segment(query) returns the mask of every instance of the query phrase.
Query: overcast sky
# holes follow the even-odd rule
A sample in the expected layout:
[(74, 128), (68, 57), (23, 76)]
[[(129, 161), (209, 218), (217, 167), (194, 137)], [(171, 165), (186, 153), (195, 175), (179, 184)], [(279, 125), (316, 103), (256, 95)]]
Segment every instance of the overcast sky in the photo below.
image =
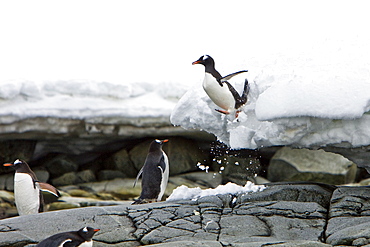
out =
[(191, 63), (204, 53), (213, 56), (224, 74), (252, 67), (248, 58), (262, 56), (273, 56), (275, 51), (294, 50), (303, 50), (326, 39), (334, 40), (339, 39), (368, 38), (369, 26), (368, 2), (364, 1), (232, 1), (163, 1), (159, 0), (143, 1), (104, 0), (67, 0), (61, 1), (45, 0), (21, 1), (0, 1), (0, 81), (11, 78), (36, 79), (69, 79), (116, 80), (124, 82), (147, 81), (176, 81), (199, 80), (200, 66), (191, 67)]

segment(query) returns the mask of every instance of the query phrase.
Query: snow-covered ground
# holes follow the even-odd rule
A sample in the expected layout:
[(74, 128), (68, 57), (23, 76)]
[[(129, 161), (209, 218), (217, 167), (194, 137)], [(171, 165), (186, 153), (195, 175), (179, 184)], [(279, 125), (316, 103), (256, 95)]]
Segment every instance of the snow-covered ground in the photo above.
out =
[[(315, 45), (304, 51), (288, 50), (281, 51), (272, 57), (255, 57), (248, 68), (249, 72), (235, 79), (234, 83), (240, 92), (245, 76), (249, 80), (251, 89), (248, 102), (237, 120), (230, 116), (223, 115), (215, 111), (217, 107), (207, 96), (202, 88), (201, 83), (203, 78), (199, 78), (199, 84), (195, 86), (183, 96), (172, 113), (171, 122), (182, 127), (202, 129), (214, 134), (222, 141), (234, 149), (245, 148), (254, 148), (277, 145), (290, 145), (302, 147), (333, 145), (352, 147), (370, 145), (370, 43), (365, 39), (355, 39), (345, 40), (327, 40)], [(229, 70), (226, 74), (233, 72)]]
[(99, 118), (118, 118), (163, 117), (168, 118), (178, 99), (185, 91), (183, 84), (177, 85), (176, 90), (173, 90), (173, 85), (165, 83), (158, 88), (156, 84), (146, 83), (120, 83), (82, 80), (67, 80), (41, 81), (19, 80), (10, 80), (8, 81), (3, 81), (0, 88), (0, 116), (3, 116), (1, 122), (5, 122), (4, 116), (20, 119), (39, 117), (69, 118), (76, 119)]
[(264, 190), (266, 187), (263, 185), (256, 185), (249, 181), (248, 180), (244, 187), (230, 182), (224, 185), (220, 185), (213, 189), (212, 188), (208, 189), (203, 189), (203, 190), (198, 187), (194, 188), (190, 188), (184, 185), (177, 187), (167, 199), (167, 201), (186, 200), (190, 199), (195, 200), (207, 196), (225, 194), (231, 194), (236, 195), (256, 192)]

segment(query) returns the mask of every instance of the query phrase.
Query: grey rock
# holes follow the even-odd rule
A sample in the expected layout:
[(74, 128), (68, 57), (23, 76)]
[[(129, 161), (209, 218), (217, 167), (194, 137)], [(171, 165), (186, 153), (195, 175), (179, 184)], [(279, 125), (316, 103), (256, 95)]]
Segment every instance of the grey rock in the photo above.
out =
[(222, 183), (222, 175), (218, 173), (208, 172), (189, 172), (191, 173), (186, 173), (178, 176), (189, 180), (199, 185), (202, 185), (209, 188), (215, 188)]
[(241, 243), (233, 243), (229, 246), (234, 247), (267, 247), (265, 246), (274, 247), (329, 247), (333, 245), (331, 245), (315, 241), (295, 240), (293, 241), (275, 241), (261, 242)]
[(65, 155), (57, 155), (48, 160), (44, 163), (44, 165), (51, 175), (53, 177), (61, 176), (62, 175), (69, 172), (76, 172), (78, 169), (78, 164), (77, 164), (71, 160)]
[[(198, 169), (196, 165), (199, 162), (204, 160), (208, 158), (208, 154), (204, 154), (200, 149), (195, 142), (189, 139), (175, 137), (171, 137), (169, 142), (164, 145), (163, 149), (169, 157), (170, 167), (170, 175), (175, 175), (187, 172), (194, 171)], [(144, 163), (146, 156), (148, 152), (149, 145), (152, 140), (147, 141), (139, 144), (130, 150), (129, 154), (130, 158), (133, 162), (134, 166), (137, 170), (140, 170)]]
[(72, 172), (66, 173), (59, 177), (54, 179), (52, 179), (52, 184), (55, 186), (59, 186), (83, 183), (96, 181), (96, 178), (94, 173), (90, 170), (82, 170), (84, 171), (76, 172)]
[(176, 247), (192, 247), (196, 246), (213, 247), (222, 247), (221, 243), (217, 241), (204, 241), (200, 240), (198, 241), (176, 241), (176, 243), (171, 242), (167, 243), (162, 243), (158, 244), (148, 245), (146, 246), (157, 247), (173, 247), (175, 243)]
[[(165, 202), (137, 205), (132, 205), (128, 203), (117, 206), (92, 207), (48, 212), (35, 215), (16, 217), (0, 220), (0, 247), (15, 246), (19, 244), (31, 246), (47, 236), (68, 228), (78, 229), (87, 225), (102, 229), (94, 238), (94, 246), (102, 247), (111, 246), (138, 246), (143, 243), (155, 246), (188, 246), (195, 243), (203, 243), (207, 246), (275, 246), (322, 247), (335, 245), (348, 246), (365, 246), (370, 244), (370, 205), (370, 187), (341, 187), (319, 184), (303, 184), (287, 183), (285, 184), (270, 184), (264, 191), (242, 195), (234, 195), (230, 194), (204, 197), (197, 200), (187, 200), (172, 202)], [(40, 228), (34, 228), (34, 222), (40, 223)], [(313, 196), (316, 192), (317, 198)]]
[[(94, 246), (108, 246), (105, 244), (128, 243), (133, 243), (126, 246), (138, 246), (138, 243), (131, 233), (135, 229), (131, 226), (130, 219), (122, 211), (126, 207), (122, 206), (113, 206), (111, 207), (95, 207), (48, 212), (40, 214), (17, 217), (6, 219), (0, 221), (0, 246), (16, 246), (17, 243), (29, 244), (36, 243), (50, 236), (59, 232), (74, 230), (86, 226), (102, 229), (92, 238), (95, 240)], [(34, 227), (36, 222), (38, 222), (38, 227)], [(103, 242), (105, 245), (99, 245)]]
[(139, 170), (135, 169), (132, 162), (126, 149), (123, 149), (115, 153), (105, 160), (103, 166), (104, 167), (108, 169), (117, 170), (123, 173), (124, 173), (125, 177), (135, 178)]
[(327, 237), (327, 242), (333, 245), (356, 245), (356, 243), (368, 241), (370, 238), (370, 187), (340, 187), (334, 192), (332, 197), (328, 224), (326, 233)]
[(43, 169), (35, 169), (34, 172), (36, 175), (39, 181), (43, 182), (47, 182), (48, 181), (50, 176), (49, 172)]
[(262, 191), (258, 193), (251, 193), (239, 195), (236, 200), (236, 203), (241, 203), (255, 201), (286, 201), (309, 202), (315, 202), (325, 208), (328, 208), (330, 203), (330, 199), (333, 192), (337, 187), (336, 186), (318, 183), (300, 182), (284, 182), (280, 183), (276, 183), (266, 184), (267, 188)]
[(125, 176), (126, 175), (122, 172), (117, 170), (102, 170), (98, 172), (97, 177), (99, 181), (110, 180), (112, 180), (118, 178), (124, 178)]
[(280, 181), (305, 181), (320, 182), (330, 184), (344, 184), (354, 182), (356, 174), (357, 166), (351, 161), (338, 154), (327, 152), (323, 150), (295, 149), (287, 147), (282, 147), (272, 158), (268, 170), (268, 180), (273, 182)]

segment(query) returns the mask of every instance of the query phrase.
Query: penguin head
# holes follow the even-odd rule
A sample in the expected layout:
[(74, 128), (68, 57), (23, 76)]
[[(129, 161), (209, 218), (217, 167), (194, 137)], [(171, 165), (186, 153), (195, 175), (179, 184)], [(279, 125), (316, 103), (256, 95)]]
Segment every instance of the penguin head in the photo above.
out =
[(78, 232), (79, 235), (84, 239), (88, 241), (90, 241), (95, 233), (101, 229), (96, 229), (89, 227), (83, 227), (85, 228), (81, 228)]
[(149, 152), (151, 152), (155, 151), (160, 150), (162, 149), (162, 145), (170, 140), (167, 139), (163, 140), (159, 140), (157, 139), (153, 141), (152, 141), (150, 145)]
[(207, 67), (208, 66), (214, 66), (214, 61), (212, 57), (208, 55), (204, 55), (202, 56), (197, 60), (192, 63), (192, 65), (199, 64), (201, 64)]
[(18, 160), (16, 160), (12, 163), (7, 163), (2, 166), (5, 166), (12, 167), (16, 170), (17, 170), (22, 167), (26, 167), (24, 166), (28, 167), (28, 165), (25, 161), (17, 159)]

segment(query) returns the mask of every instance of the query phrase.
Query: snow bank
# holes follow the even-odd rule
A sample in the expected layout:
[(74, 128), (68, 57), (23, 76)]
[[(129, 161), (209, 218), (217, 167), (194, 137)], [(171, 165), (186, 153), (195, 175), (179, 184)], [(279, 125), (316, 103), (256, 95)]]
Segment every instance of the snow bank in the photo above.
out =
[(231, 194), (235, 195), (256, 192), (261, 191), (267, 188), (263, 185), (256, 185), (249, 181), (248, 180), (245, 186), (241, 186), (230, 182), (225, 185), (220, 185), (214, 189), (205, 189), (203, 190), (198, 187), (194, 188), (189, 188), (184, 185), (177, 187), (167, 199), (167, 201), (184, 200), (191, 200), (189, 199), (195, 200), (202, 197), (206, 196), (224, 194)]
[(0, 110), (1, 122), (7, 121), (5, 116), (10, 116), (19, 120), (27, 118), (45, 117), (68, 118), (74, 119), (123, 117), (128, 118), (168, 117), (180, 96), (186, 91), (183, 85), (171, 84), (166, 83), (159, 85), (151, 83), (124, 83), (104, 82), (77, 80), (33, 81), (21, 80), (1, 81), (0, 88)]
[[(370, 49), (370, 43), (365, 40), (354, 39), (350, 41), (327, 40), (304, 51), (288, 50), (269, 56), (253, 57), (250, 61), (249, 74), (243, 75), (248, 78), (251, 88), (248, 102), (237, 120), (214, 111), (216, 105), (210, 100), (202, 89), (201, 82), (203, 78), (199, 78), (199, 83), (187, 92), (180, 100), (171, 115), (171, 122), (175, 125), (179, 125), (187, 129), (193, 128), (207, 131), (216, 135), (219, 140), (227, 144), (233, 149), (248, 148), (254, 149), (260, 147), (278, 145), (289, 145), (301, 147), (312, 147), (330, 145), (349, 147), (356, 147), (370, 145), (370, 70), (370, 58), (367, 54)], [(244, 78), (239, 77), (233, 82), (240, 92)]]

